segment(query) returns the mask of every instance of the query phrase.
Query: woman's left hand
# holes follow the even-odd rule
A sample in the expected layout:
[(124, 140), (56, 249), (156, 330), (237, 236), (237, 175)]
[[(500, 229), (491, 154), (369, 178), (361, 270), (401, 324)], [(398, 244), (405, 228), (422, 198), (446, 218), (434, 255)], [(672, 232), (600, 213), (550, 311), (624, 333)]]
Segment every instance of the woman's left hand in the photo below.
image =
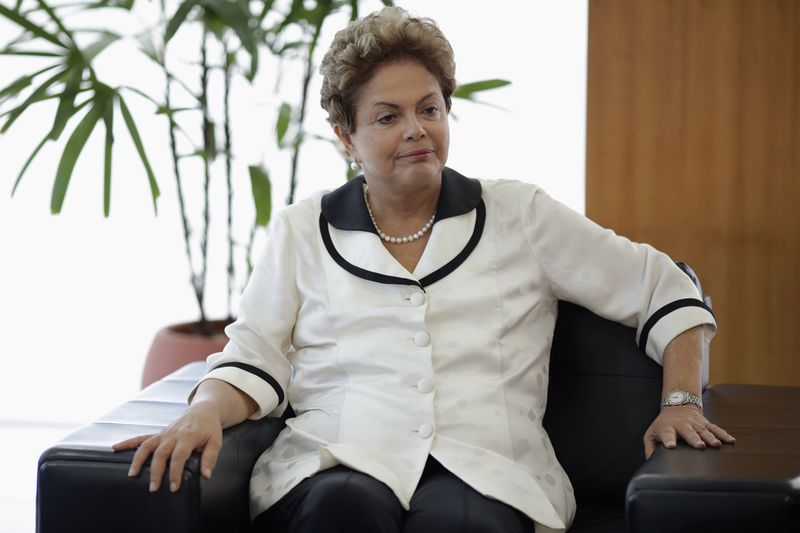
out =
[(724, 443), (733, 444), (736, 439), (722, 428), (708, 421), (700, 410), (693, 405), (664, 407), (645, 433), (644, 442), (645, 455), (648, 459), (660, 443), (666, 448), (676, 448), (678, 436), (695, 448), (702, 449), (708, 446), (719, 448)]

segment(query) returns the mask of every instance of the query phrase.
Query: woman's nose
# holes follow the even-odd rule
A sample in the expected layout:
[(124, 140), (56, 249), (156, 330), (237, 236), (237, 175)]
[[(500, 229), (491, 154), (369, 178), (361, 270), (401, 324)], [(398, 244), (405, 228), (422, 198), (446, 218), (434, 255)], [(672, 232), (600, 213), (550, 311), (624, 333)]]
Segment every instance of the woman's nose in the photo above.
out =
[(406, 127), (406, 140), (417, 140), (425, 136), (426, 132), (424, 128), (415, 115), (407, 120)]

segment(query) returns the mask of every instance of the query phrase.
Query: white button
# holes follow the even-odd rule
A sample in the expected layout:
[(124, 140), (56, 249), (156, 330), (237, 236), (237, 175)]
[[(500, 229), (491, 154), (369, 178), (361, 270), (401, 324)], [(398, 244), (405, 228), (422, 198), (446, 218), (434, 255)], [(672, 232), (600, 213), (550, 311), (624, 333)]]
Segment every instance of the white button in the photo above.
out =
[(427, 346), (430, 341), (430, 335), (426, 332), (420, 332), (415, 335), (414, 340), (415, 344), (420, 347)]
[(418, 431), (421, 438), (427, 439), (428, 438), (433, 434), (433, 426), (427, 423), (420, 426)]
[(434, 387), (433, 380), (427, 377), (419, 380), (418, 385), (417, 383), (417, 388), (420, 393), (426, 394), (432, 392)]
[(418, 306), (423, 304), (425, 300), (425, 299), (424, 295), (420, 292), (415, 292), (415, 293), (411, 295), (410, 300), (411, 305)]

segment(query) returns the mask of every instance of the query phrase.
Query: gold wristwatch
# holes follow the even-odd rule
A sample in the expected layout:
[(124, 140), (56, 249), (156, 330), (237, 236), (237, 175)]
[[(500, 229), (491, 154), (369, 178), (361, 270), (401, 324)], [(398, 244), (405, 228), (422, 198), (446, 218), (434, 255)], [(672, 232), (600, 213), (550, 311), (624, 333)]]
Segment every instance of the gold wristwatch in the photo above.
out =
[(673, 389), (665, 396), (660, 407), (677, 406), (691, 404), (696, 405), (702, 412), (703, 408), (703, 404), (701, 398), (686, 391), (679, 389)]

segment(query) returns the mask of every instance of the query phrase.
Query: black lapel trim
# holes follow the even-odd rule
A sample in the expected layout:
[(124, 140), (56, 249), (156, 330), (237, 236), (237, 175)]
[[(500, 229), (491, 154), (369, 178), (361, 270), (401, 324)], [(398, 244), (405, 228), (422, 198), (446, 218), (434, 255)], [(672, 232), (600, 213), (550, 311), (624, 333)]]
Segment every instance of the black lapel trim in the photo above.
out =
[(642, 329), (638, 345), (641, 350), (645, 352), (650, 331), (660, 319), (678, 309), (685, 307), (700, 307), (706, 310), (713, 315), (713, 311), (705, 303), (698, 299), (692, 298), (687, 298), (674, 301), (665, 305), (659, 309), (649, 317)]
[(257, 367), (245, 363), (235, 362), (229, 362), (227, 363), (223, 363), (216, 366), (211, 370), (227, 367), (234, 367), (255, 375), (268, 383), (274, 390), (278, 398), (278, 405), (282, 404), (285, 396), (282, 388), (276, 380), (270, 375)]
[(351, 180), (345, 184), (323, 196), (321, 202), (321, 209), (326, 221), (336, 228), (342, 230), (371, 232), (377, 234), (369, 216), (363, 197), (363, 186), (365, 180), (363, 175)]
[[(362, 188), (365, 181), (364, 176), (358, 176), (340, 187), (324, 195), (321, 201), (321, 209), (327, 223), (340, 230), (363, 231), (377, 234), (370, 218), (364, 202)], [(453, 169), (445, 167), (442, 172), (442, 180), (440, 194), (437, 203), (435, 222), (449, 218), (465, 214), (477, 208), (482, 196), (482, 189), (479, 180), (465, 177)]]
[(360, 278), (380, 283), (387, 284), (414, 285), (423, 289), (442, 279), (451, 273), (467, 259), (477, 246), (481, 238), (485, 224), (486, 214), (485, 204), (481, 198), (476, 208), (476, 219), (472, 235), (463, 249), (451, 260), (445, 265), (418, 281), (412, 279), (390, 276), (360, 268), (347, 261), (336, 249), (331, 239), (327, 221), (321, 212), (319, 220), (320, 232), (327, 251), (334, 261), (345, 270)]
[(482, 188), (479, 180), (465, 177), (453, 169), (445, 167), (442, 173), (442, 183), (436, 211), (436, 221), (465, 214), (475, 209), (482, 200)]
[(476, 219), (473, 232), (468, 242), (459, 254), (445, 265), (432, 273), (422, 278), (420, 282), (423, 287), (427, 287), (443, 278), (453, 272), (456, 268), (462, 264), (477, 246), (481, 238), (485, 224), (486, 214), (486, 209), (483, 200), (480, 200), (476, 208)]
[(322, 212), (319, 219), (320, 232), (327, 251), (334, 261), (345, 270), (358, 277), (367, 280), (385, 284), (415, 285), (422, 288), (421, 284), (415, 280), (386, 275), (367, 270), (356, 266), (349, 262), (341, 256), (334, 246), (329, 231), (328, 224)]

